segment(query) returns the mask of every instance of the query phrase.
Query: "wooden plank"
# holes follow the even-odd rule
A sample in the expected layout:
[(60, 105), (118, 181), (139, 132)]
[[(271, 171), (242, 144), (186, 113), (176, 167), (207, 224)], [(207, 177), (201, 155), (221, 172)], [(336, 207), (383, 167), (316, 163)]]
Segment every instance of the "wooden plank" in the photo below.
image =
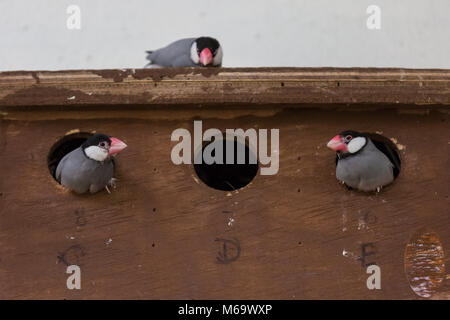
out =
[[(427, 227), (433, 231), (447, 254), (442, 260), (448, 268), (450, 241), (450, 170), (450, 114), (440, 110), (432, 110), (425, 114), (407, 114), (395, 109), (358, 112), (320, 109), (289, 108), (264, 116), (241, 115), (238, 108), (225, 108), (227, 114), (216, 116), (206, 110), (193, 107), (187, 110), (175, 109), (170, 117), (162, 120), (149, 117), (115, 115), (110, 117), (108, 112), (91, 110), (89, 118), (77, 119), (72, 111), (60, 111), (57, 117), (33, 118), (34, 111), (25, 111), (22, 119), (0, 121), (0, 298), (55, 298), (174, 299), (410, 299), (419, 298), (409, 285), (405, 259), (406, 246), (419, 229)], [(170, 159), (172, 130), (184, 127), (192, 132), (193, 118), (202, 119), (204, 128), (280, 128), (280, 172), (273, 176), (257, 176), (247, 187), (230, 193), (209, 188), (198, 179), (191, 165), (175, 166)], [(117, 157), (118, 188), (110, 194), (76, 195), (62, 191), (48, 172), (46, 159), (51, 146), (71, 129), (102, 131), (123, 139), (130, 146)], [(394, 184), (377, 195), (351, 192), (338, 184), (334, 175), (334, 154), (324, 146), (335, 133), (348, 128), (371, 132), (381, 132), (401, 145), (402, 172)], [(223, 252), (223, 243), (217, 239), (237, 240), (241, 249), (238, 259), (227, 264), (217, 262), (219, 252)], [(79, 264), (82, 271), (82, 290), (67, 290), (66, 264)], [(367, 290), (366, 283), (368, 276), (365, 265), (374, 262), (381, 267), (381, 290)], [(448, 298), (450, 294), (448, 270), (432, 298)], [(362, 259), (362, 248), (376, 253)]]
[[(260, 299), (410, 299), (419, 298), (448, 299), (450, 295), (449, 255), (444, 255), (450, 245), (450, 170), (450, 74), (450, 70), (307, 68), (185, 69), (154, 70), (104, 70), (9, 72), (0, 73), (0, 298), (33, 298)], [(231, 192), (212, 189), (199, 180), (192, 165), (175, 166), (170, 159), (172, 131), (180, 127), (193, 131), (193, 119), (203, 120), (203, 128), (280, 128), (280, 171), (274, 176), (257, 175), (247, 187)], [(76, 195), (64, 191), (52, 178), (47, 167), (47, 155), (53, 144), (66, 133), (74, 130), (103, 132), (122, 138), (129, 146), (118, 158), (118, 187), (112, 194)], [(330, 137), (345, 129), (383, 133), (401, 148), (402, 171), (396, 182), (377, 195), (351, 192), (338, 184), (334, 176), (334, 154), (324, 146)], [(79, 264), (82, 271), (82, 290), (67, 290), (67, 264)], [(382, 290), (368, 290), (366, 268), (372, 262), (381, 267)], [(223, 263), (224, 241), (228, 241), (228, 255), (235, 255), (228, 263)]]
[(306, 107), (333, 108), (337, 105), (351, 106), (358, 105), (377, 105), (400, 108), (405, 105), (433, 107), (448, 107), (450, 103), (450, 70), (377, 69), (373, 68), (181, 68), (164, 69), (85, 70), (71, 71), (32, 71), (4, 72), (0, 73), (0, 110), (18, 109), (20, 107), (55, 106), (77, 107), (86, 106), (106, 106), (117, 105), (128, 106), (139, 105), (148, 107), (161, 106), (170, 107), (190, 105), (203, 106), (258, 106), (289, 105), (293, 107)]

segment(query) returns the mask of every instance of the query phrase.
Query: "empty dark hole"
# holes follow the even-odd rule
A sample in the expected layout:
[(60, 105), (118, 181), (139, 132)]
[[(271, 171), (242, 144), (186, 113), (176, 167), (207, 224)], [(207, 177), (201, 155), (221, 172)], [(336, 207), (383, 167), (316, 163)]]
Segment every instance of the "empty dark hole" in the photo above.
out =
[[(245, 147), (245, 164), (237, 164), (237, 155), (238, 145), (243, 145), (235, 140), (223, 140), (223, 160), (224, 164), (218, 164), (214, 163), (210, 165), (206, 164), (202, 160), (202, 164), (194, 164), (195, 171), (200, 180), (210, 187), (218, 190), (229, 191), (235, 190), (243, 187), (250, 183), (256, 175), (258, 171), (258, 163), (254, 164), (249, 164), (249, 156), (251, 151), (246, 144)], [(234, 148), (234, 159), (233, 164), (226, 164), (226, 154), (227, 144), (229, 149)], [(202, 152), (198, 152), (195, 156), (197, 158), (202, 157), (204, 148), (210, 143), (203, 146)], [(212, 155), (214, 156), (214, 151)]]
[(81, 132), (77, 133), (71, 134), (65, 136), (55, 143), (52, 147), (49, 153), (47, 161), (49, 170), (52, 176), (56, 181), (55, 175), (56, 169), (59, 163), (64, 156), (70, 152), (81, 146), (89, 137), (93, 135), (93, 134), (85, 132)]
[[(369, 137), (375, 146), (388, 157), (389, 160), (393, 163), (394, 167), (393, 172), (395, 180), (400, 173), (401, 167), (401, 162), (398, 151), (397, 146), (388, 138), (378, 134), (372, 133), (362, 133), (367, 137)], [(336, 165), (338, 160), (338, 158), (336, 155)]]

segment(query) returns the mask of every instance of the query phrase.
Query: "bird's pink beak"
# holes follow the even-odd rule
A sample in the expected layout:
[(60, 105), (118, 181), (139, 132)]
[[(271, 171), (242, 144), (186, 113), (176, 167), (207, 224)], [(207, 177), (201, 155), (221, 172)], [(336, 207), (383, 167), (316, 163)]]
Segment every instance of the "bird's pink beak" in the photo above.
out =
[(111, 140), (111, 144), (109, 150), (109, 155), (113, 155), (116, 154), (126, 148), (127, 146), (124, 142), (116, 138), (112, 137), (109, 139)]
[(343, 143), (340, 135), (337, 135), (331, 139), (327, 144), (327, 147), (337, 152), (338, 151), (346, 151), (347, 149), (347, 145), (344, 143)]
[(200, 62), (203, 66), (207, 66), (213, 63), (213, 56), (211, 52), (208, 48), (204, 48), (201, 52), (199, 58), (200, 56)]

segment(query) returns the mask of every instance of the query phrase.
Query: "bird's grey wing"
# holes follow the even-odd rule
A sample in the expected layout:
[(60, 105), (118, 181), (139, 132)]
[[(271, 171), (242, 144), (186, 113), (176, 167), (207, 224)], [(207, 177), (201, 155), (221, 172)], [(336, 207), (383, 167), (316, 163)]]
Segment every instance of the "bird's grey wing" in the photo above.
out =
[(89, 159), (85, 156), (81, 146), (68, 154), (64, 158), (64, 162), (61, 166), (60, 175), (60, 183), (69, 189), (74, 191), (78, 193), (83, 193), (88, 191), (90, 186), (89, 179), (89, 175), (85, 171), (86, 166)]
[(372, 140), (372, 142), (379, 151), (380, 151), (389, 159), (393, 166), (394, 173), (394, 177), (397, 177), (400, 171), (401, 165), (400, 159), (397, 153), (389, 146), (381, 142), (376, 141)]
[(55, 178), (60, 184), (61, 182), (61, 173), (63, 169), (67, 159), (70, 153), (68, 153), (59, 161), (55, 174)]
[[(147, 59), (150, 60), (150, 64), (155, 64), (163, 67), (186, 66), (191, 66), (195, 65), (190, 58), (190, 49), (193, 42), (197, 38), (186, 38), (174, 42), (163, 48), (152, 51), (148, 51)], [(180, 56), (185, 56), (187, 59), (180, 60)]]
[(175, 59), (174, 60), (172, 64), (172, 67), (192, 67), (197, 66), (192, 60), (188, 54), (184, 54), (179, 56)]
[(369, 141), (367, 150), (365, 150), (364, 154), (366, 158), (367, 168), (366, 173), (363, 178), (361, 182), (362, 187), (367, 189), (374, 190), (378, 187), (386, 185), (390, 183), (394, 180), (394, 165), (385, 154), (375, 147), (371, 141)]

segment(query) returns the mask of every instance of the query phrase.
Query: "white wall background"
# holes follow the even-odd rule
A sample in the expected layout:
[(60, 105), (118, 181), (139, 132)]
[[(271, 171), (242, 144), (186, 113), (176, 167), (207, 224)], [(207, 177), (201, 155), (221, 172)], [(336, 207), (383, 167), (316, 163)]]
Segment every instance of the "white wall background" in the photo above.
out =
[[(231, 0), (4, 0), (0, 0), (0, 70), (39, 70), (125, 68), (138, 68), (146, 65), (144, 50), (158, 48), (182, 37), (210, 35), (219, 39), (224, 49), (224, 66), (233, 67), (279, 66), (394, 67), (427, 68), (450, 68), (450, 0)], [(371, 3), (381, 7), (381, 30), (368, 30), (366, 9)], [(67, 15), (66, 10), (73, 3), (81, 8), (81, 30), (69, 30), (66, 26)]]

